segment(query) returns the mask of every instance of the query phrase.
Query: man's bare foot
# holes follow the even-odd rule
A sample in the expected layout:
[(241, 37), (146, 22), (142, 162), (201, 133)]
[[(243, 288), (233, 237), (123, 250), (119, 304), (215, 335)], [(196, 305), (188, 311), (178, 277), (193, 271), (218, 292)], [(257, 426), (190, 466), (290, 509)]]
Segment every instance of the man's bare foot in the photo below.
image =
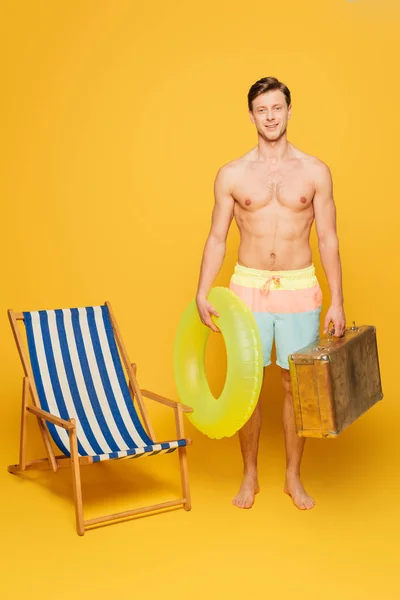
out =
[(249, 509), (254, 505), (255, 494), (259, 493), (260, 489), (258, 481), (257, 476), (245, 475), (242, 481), (240, 489), (238, 493), (233, 500), (233, 503), (236, 507), (244, 509)]
[(312, 509), (315, 505), (315, 501), (312, 497), (308, 495), (303, 486), (298, 475), (291, 474), (287, 473), (285, 485), (284, 492), (290, 496), (295, 506), (301, 510), (308, 510)]

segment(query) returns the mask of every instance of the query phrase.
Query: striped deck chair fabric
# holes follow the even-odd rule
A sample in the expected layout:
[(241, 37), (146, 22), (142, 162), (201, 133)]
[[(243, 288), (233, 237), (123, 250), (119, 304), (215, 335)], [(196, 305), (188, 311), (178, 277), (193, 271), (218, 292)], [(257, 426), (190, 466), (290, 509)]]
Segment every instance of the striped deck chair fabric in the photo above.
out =
[[(132, 458), (172, 452), (188, 442), (184, 439), (159, 444), (152, 441), (146, 432), (137, 414), (127, 383), (120, 358), (107, 305), (91, 307), (27, 312), (23, 312), (32, 368), (38, 395), (43, 409), (66, 420), (72, 418), (76, 420), (79, 456), (92, 456), (93, 462), (126, 457)], [(68, 434), (66, 430), (49, 423), (48, 428), (57, 446), (66, 456), (70, 455)]]

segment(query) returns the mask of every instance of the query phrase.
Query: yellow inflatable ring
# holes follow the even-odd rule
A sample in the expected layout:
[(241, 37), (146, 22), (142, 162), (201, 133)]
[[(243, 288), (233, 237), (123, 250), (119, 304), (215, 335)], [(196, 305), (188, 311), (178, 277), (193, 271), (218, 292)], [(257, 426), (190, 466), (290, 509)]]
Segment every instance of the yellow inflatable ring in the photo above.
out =
[(250, 417), (257, 403), (262, 383), (263, 365), (262, 346), (256, 322), (252, 313), (245, 303), (227, 288), (217, 287), (211, 290), (208, 299), (220, 316), (213, 319), (223, 336), (227, 353), (227, 372), (225, 385), (220, 397), (216, 399), (211, 392), (205, 371), (205, 352), (210, 329), (202, 324), (194, 299), (187, 307), (181, 318), (176, 335), (174, 350), (174, 372), (177, 389), (181, 401), (194, 409), (188, 416), (193, 425), (203, 433), (212, 438), (230, 437), (242, 427)]

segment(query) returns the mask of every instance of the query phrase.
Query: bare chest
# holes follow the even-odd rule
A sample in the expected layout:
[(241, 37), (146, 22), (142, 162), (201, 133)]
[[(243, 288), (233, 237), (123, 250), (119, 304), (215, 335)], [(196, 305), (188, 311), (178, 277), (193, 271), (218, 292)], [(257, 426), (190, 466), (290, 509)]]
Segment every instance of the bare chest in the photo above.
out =
[(241, 208), (251, 211), (256, 211), (271, 205), (281, 206), (296, 211), (310, 207), (314, 194), (314, 187), (313, 180), (304, 168), (286, 168), (268, 169), (264, 168), (252, 168), (245, 171), (238, 179), (233, 192), (234, 198)]

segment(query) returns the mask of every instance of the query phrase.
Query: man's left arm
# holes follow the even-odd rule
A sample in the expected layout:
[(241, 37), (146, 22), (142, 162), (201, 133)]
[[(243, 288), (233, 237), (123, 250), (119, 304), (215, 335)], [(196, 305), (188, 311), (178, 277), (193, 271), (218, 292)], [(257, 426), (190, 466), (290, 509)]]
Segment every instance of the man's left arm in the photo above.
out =
[(329, 168), (323, 163), (319, 163), (315, 170), (315, 182), (314, 207), (316, 228), (321, 261), (329, 284), (331, 295), (331, 304), (324, 321), (324, 333), (327, 333), (330, 323), (333, 321), (335, 336), (343, 336), (346, 326), (342, 286), (342, 273), (339, 249), (339, 243), (336, 226), (336, 209), (333, 194), (333, 187), (331, 174)]

